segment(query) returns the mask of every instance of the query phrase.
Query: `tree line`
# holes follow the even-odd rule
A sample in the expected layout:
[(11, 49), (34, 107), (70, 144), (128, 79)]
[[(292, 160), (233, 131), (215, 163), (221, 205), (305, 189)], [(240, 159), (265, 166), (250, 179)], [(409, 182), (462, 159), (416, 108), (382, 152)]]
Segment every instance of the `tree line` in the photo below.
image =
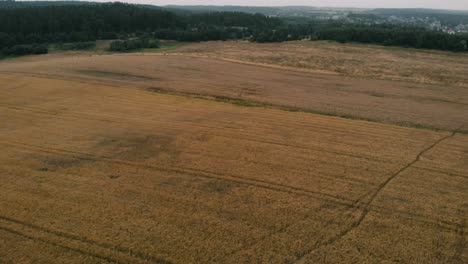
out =
[(120, 34), (133, 33), (140, 31), (160, 31), (164, 30), (193, 32), (202, 31), (206, 34), (211, 34), (214, 29), (225, 32), (247, 28), (273, 28), (282, 24), (281, 20), (264, 16), (241, 13), (211, 13), (186, 15), (179, 15), (162, 9), (119, 3), (111, 3), (109, 4), (63, 6), (49, 6), (14, 8), (0, 8), (0, 44), (3, 48), (8, 45), (68, 41), (85, 41), (99, 39), (111, 39)]
[(107, 3), (103, 4), (63, 5), (17, 6), (13, 8), (0, 8), (0, 50), (5, 50), (17, 45), (29, 45), (45, 43), (72, 42), (84, 42), (102, 39), (118, 39), (146, 33), (154, 34), (158, 38), (185, 41), (199, 41), (237, 39), (246, 38), (251, 35), (254, 29), (274, 28), (284, 23), (280, 19), (267, 17), (263, 15), (234, 12), (218, 12), (182, 15), (159, 8), (147, 6), (118, 3)]
[(302, 39), (321, 40), (330, 40), (343, 43), (348, 42), (352, 42), (416, 48), (432, 49), (441, 50), (463, 52), (468, 51), (468, 34), (447, 34), (443, 32), (430, 30), (424, 28), (391, 24), (376, 25), (354, 24), (329, 22), (315, 22), (307, 24), (295, 25), (290, 25), (286, 27), (279, 27), (275, 29), (258, 30), (253, 33), (252, 40), (258, 42), (277, 42)]
[[(303, 39), (320, 40), (331, 40), (341, 42), (355, 42), (397, 46), (456, 51), (467, 51), (468, 35), (451, 35), (422, 28), (398, 25), (370, 25), (328, 21), (305, 21), (301, 23), (289, 23), (287, 19), (273, 18), (258, 14), (251, 14), (236, 12), (177, 13), (158, 7), (116, 3), (96, 4), (52, 5), (19, 5), (13, 8), (0, 8), (0, 52), (7, 55), (47, 52), (46, 43), (91, 42), (100, 39), (123, 39), (123, 41), (148, 34), (154, 39), (168, 39), (182, 41), (199, 41), (241, 39), (257, 42), (278, 42)], [(131, 50), (136, 47), (152, 46), (146, 42), (137, 43), (132, 41), (114, 43), (115, 50)]]
[(333, 40), (341, 42), (355, 42), (377, 44), (389, 46), (396, 46), (418, 48), (443, 50), (454, 51), (468, 51), (467, 42), (468, 44), (468, 34), (459, 34), (453, 35), (442, 32), (434, 31), (422, 28), (393, 25), (366, 26), (364, 25), (342, 25), (340, 26), (331, 26), (317, 32), (316, 39)]

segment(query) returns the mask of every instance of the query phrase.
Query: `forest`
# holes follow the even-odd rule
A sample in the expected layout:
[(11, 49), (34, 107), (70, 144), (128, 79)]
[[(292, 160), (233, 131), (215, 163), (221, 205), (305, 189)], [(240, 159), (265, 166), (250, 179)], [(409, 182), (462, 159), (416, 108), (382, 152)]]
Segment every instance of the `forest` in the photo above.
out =
[(197, 41), (218, 40), (247, 38), (252, 34), (252, 30), (259, 30), (269, 28), (274, 29), (283, 23), (280, 19), (270, 18), (263, 15), (230, 12), (183, 15), (157, 8), (119, 3), (109, 3), (111, 4), (80, 5), (68, 6), (70, 5), (32, 6), (9, 8), (0, 8), (0, 48), (4, 49), (17, 45), (28, 45), (44, 43), (67, 42), (82, 42), (103, 39), (111, 39), (124, 38), (144, 32), (154, 34), (157, 38), (173, 39), (181, 41)]
[(442, 32), (429, 30), (424, 28), (391, 24), (375, 25), (351, 24), (332, 22), (315, 23), (296, 25), (291, 25), (273, 30), (269, 29), (255, 31), (251, 40), (258, 42), (277, 42), (309, 38), (312, 40), (330, 40), (342, 43), (351, 42), (382, 45), (442, 50), (462, 52), (467, 51), (468, 34), (449, 34)]
[(338, 22), (329, 20), (321, 21), (309, 21), (301, 23), (292, 23), (286, 18), (269, 17), (261, 14), (251, 14), (239, 12), (178, 12), (168, 9), (145, 5), (135, 5), (120, 3), (99, 3), (59, 2), (49, 4), (42, 2), (24, 4), (17, 2), (0, 2), (0, 50), (3, 55), (22, 55), (32, 53), (47, 53), (47, 44), (52, 43), (87, 42), (101, 39), (124, 40), (144, 35), (152, 38), (194, 42), (202, 41), (238, 39), (259, 42), (278, 42), (294, 40), (329, 40), (341, 42), (354, 42), (396, 46), (467, 52), (468, 34), (452, 35), (419, 27), (388, 24), (372, 25)]

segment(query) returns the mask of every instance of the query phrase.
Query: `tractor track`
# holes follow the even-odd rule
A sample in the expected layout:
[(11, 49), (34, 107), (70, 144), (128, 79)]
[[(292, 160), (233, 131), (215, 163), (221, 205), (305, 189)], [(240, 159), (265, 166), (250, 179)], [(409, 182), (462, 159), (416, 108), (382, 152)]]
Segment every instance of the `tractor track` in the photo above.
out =
[(173, 167), (164, 167), (132, 162), (123, 160), (115, 159), (109, 156), (96, 156), (89, 153), (77, 152), (54, 148), (45, 148), (41, 146), (30, 145), (25, 143), (6, 141), (0, 138), (0, 144), (8, 145), (25, 149), (58, 155), (66, 155), (77, 159), (95, 161), (108, 162), (121, 165), (150, 169), (166, 173), (175, 173), (197, 177), (213, 179), (227, 181), (239, 184), (276, 191), (302, 196), (306, 196), (350, 207), (353, 207), (355, 202), (354, 200), (334, 196), (329, 194), (302, 189), (302, 188), (285, 185), (262, 180), (253, 179), (243, 176), (228, 174), (224, 174), (208, 171), (198, 169), (172, 166)]
[(6, 232), (10, 233), (23, 238), (37, 242), (41, 242), (52, 246), (57, 247), (94, 258), (106, 261), (112, 263), (154, 263), (169, 264), (171, 262), (162, 258), (153, 256), (126, 248), (101, 242), (99, 242), (75, 235), (42, 227), (26, 222), (0, 215), (0, 230)]
[[(345, 156), (352, 158), (376, 162), (391, 163), (400, 164), (397, 162), (385, 159), (362, 155), (357, 155), (340, 151), (332, 150), (316, 146), (310, 146), (306, 147), (298, 145), (293, 145), (279, 142), (269, 139), (254, 139), (248, 134), (241, 136), (230, 135), (228, 136), (220, 133), (212, 132), (206, 129), (214, 129), (219, 130), (219, 128), (215, 127), (204, 126), (191, 124), (178, 125), (172, 123), (148, 122), (143, 120), (123, 118), (118, 118), (114, 116), (110, 116), (95, 114), (74, 112), (70, 112), (66, 114), (73, 118), (80, 119), (92, 120), (111, 123), (120, 123), (127, 124), (130, 122), (137, 124), (156, 125), (159, 127), (163, 126), (172, 129), (186, 129), (188, 125), (194, 126), (199, 129), (204, 129), (203, 132), (209, 135), (231, 139), (237, 139), (252, 142), (267, 144), (310, 151), (317, 151), (324, 152), (336, 155)], [(22, 107), (0, 104), (0, 107), (3, 107), (19, 111), (24, 111), (51, 116), (55, 118), (60, 118), (66, 120), (70, 120), (65, 117), (60, 116), (43, 109), (36, 109), (28, 107)]]
[[(295, 263), (303, 263), (304, 259), (310, 254), (321, 247), (333, 244), (340, 240), (347, 235), (352, 231), (360, 226), (367, 216), (371, 209), (371, 207), (377, 196), (385, 189), (388, 184), (401, 174), (420, 160), (421, 156), (437, 146), (437, 145), (450, 138), (454, 137), (457, 133), (458, 129), (448, 135), (441, 138), (436, 141), (418, 153), (414, 160), (409, 163), (388, 177), (372, 194), (369, 199), (362, 207), (363, 209), (358, 219), (352, 223), (349, 227), (343, 230), (329, 239), (323, 242), (317, 242), (315, 246), (301, 253)], [(464, 126), (462, 125), (459, 129), (460, 129)]]
[(65, 232), (53, 230), (36, 225), (26, 222), (18, 220), (13, 218), (0, 215), (0, 221), (10, 222), (11, 223), (34, 230), (69, 240), (73, 240), (100, 248), (107, 249), (112, 251), (116, 251), (141, 260), (146, 261), (151, 261), (154, 263), (171, 263), (161, 258), (152, 256), (126, 248), (92, 240), (75, 235), (66, 233)]

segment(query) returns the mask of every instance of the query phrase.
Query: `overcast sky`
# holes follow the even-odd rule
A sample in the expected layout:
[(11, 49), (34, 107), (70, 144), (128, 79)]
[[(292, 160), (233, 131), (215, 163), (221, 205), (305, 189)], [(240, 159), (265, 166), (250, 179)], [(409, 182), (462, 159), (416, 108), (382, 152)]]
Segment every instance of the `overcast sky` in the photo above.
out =
[(143, 3), (157, 5), (167, 5), (171, 4), (178, 5), (239, 5), (262, 6), (300, 5), (315, 6), (340, 7), (388, 7), (415, 8), (413, 7), (426, 8), (451, 9), (458, 10), (468, 10), (468, 0), (339, 0), (268, 0), (190, 0), (121, 0), (122, 2)]

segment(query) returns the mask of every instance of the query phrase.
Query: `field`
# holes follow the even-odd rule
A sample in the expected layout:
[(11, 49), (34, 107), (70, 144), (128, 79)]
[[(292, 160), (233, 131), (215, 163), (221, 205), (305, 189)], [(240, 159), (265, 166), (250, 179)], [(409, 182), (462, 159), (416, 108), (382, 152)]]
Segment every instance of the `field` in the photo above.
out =
[[(0, 263), (373, 263), (466, 263), (468, 259), (467, 243), (468, 191), (468, 91), (463, 83), (444, 86), (411, 81), (366, 78), (325, 71), (308, 72), (301, 68), (276, 64), (258, 65), (247, 59), (192, 52), (202, 45), (221, 45), (216, 43), (186, 45), (161, 53), (93, 55), (88, 53), (54, 54), (0, 62)], [(241, 48), (247, 43), (226, 43)]]
[(265, 64), (279, 66), (283, 68), (313, 72), (337, 74), (344, 76), (373, 79), (396, 80), (417, 83), (468, 87), (468, 77), (466, 73), (468, 69), (468, 55), (461, 53), (452, 53), (414, 49), (409, 49), (394, 47), (385, 47), (374, 45), (352, 44), (342, 44), (325, 41), (296, 41), (296, 42), (265, 44), (256, 44), (244, 42), (208, 42), (185, 46), (176, 50), (163, 50), (167, 53), (198, 55), (244, 62), (259, 65)]

